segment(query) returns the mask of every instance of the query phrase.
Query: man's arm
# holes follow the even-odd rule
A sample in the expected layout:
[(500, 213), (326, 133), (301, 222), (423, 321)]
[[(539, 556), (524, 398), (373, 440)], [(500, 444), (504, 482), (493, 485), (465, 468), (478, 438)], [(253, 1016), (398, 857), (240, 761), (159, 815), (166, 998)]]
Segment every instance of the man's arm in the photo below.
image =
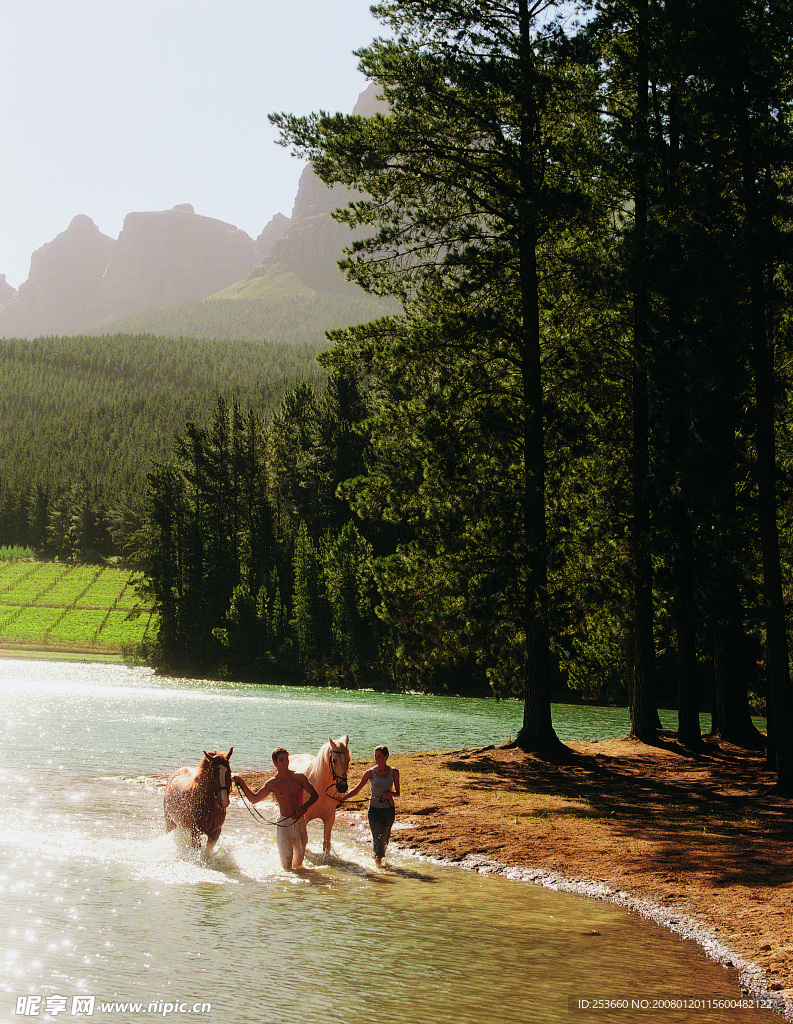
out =
[(272, 780), (268, 780), (263, 787), (256, 792), (252, 791), (241, 775), (233, 774), (232, 781), (238, 785), (247, 798), (253, 804), (259, 802), (271, 793), (270, 784)]
[(319, 799), (319, 795), (313, 786), (303, 774), (297, 774), (297, 778), (305, 791), (309, 793), (309, 798), (301, 807), (295, 815), (296, 820), (303, 816), (309, 808), (312, 805)]

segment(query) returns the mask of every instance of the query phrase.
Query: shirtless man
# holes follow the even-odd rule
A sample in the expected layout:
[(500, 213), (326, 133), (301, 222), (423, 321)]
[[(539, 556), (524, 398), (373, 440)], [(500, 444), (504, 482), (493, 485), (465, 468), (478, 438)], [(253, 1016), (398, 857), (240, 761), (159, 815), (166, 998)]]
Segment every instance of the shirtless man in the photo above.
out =
[[(264, 786), (254, 793), (240, 775), (234, 774), (232, 778), (253, 805), (272, 794), (278, 803), (280, 814), (276, 830), (277, 845), (283, 868), (290, 870), (300, 867), (303, 863), (307, 842), (306, 822), (303, 816), (307, 810), (318, 798), (318, 794), (306, 776), (289, 770), (289, 755), (286, 749), (279, 747), (271, 753), (277, 774), (266, 782)], [(303, 801), (303, 790), (309, 794), (309, 800)]]

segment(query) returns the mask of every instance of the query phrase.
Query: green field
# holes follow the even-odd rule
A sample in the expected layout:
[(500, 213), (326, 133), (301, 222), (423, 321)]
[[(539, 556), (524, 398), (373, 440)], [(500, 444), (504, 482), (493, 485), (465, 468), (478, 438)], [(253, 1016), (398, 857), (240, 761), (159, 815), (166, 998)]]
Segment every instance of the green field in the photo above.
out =
[(70, 565), (58, 562), (9, 561), (0, 563), (0, 651), (27, 652), (105, 656), (129, 655), (144, 638), (156, 635), (156, 617), (135, 592), (136, 575), (127, 570), (105, 567)]

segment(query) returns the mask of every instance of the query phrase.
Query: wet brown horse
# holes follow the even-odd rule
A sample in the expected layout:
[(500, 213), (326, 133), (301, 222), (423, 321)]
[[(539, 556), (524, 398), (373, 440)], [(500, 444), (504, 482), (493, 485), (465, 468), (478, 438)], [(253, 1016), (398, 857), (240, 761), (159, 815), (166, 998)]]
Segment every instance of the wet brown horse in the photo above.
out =
[(234, 747), (224, 753), (217, 751), (210, 753), (204, 752), (204, 756), (197, 768), (182, 767), (169, 777), (164, 794), (164, 813), (167, 833), (177, 826), (189, 829), (195, 847), (200, 846), (200, 837), (202, 833), (207, 835), (206, 856), (210, 854), (221, 833), (229, 801), (231, 780), (230, 758)]

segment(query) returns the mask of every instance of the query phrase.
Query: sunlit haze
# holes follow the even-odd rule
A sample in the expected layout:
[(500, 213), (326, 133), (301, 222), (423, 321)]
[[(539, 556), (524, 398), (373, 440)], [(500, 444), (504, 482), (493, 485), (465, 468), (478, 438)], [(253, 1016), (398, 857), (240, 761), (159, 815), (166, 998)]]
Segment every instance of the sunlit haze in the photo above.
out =
[(382, 29), (369, 12), (369, 0), (122, 0), (26, 0), (4, 5), (0, 43), (0, 271), (15, 288), (27, 279), (32, 252), (66, 229), (76, 214), (87, 214), (104, 234), (116, 239), (128, 212), (169, 209), (180, 203), (191, 203), (197, 213), (229, 222), (255, 238), (275, 213), (291, 214), (302, 164), (274, 142), (277, 136), (266, 117), (272, 111), (350, 110), (366, 85), (352, 51), (372, 40)]

